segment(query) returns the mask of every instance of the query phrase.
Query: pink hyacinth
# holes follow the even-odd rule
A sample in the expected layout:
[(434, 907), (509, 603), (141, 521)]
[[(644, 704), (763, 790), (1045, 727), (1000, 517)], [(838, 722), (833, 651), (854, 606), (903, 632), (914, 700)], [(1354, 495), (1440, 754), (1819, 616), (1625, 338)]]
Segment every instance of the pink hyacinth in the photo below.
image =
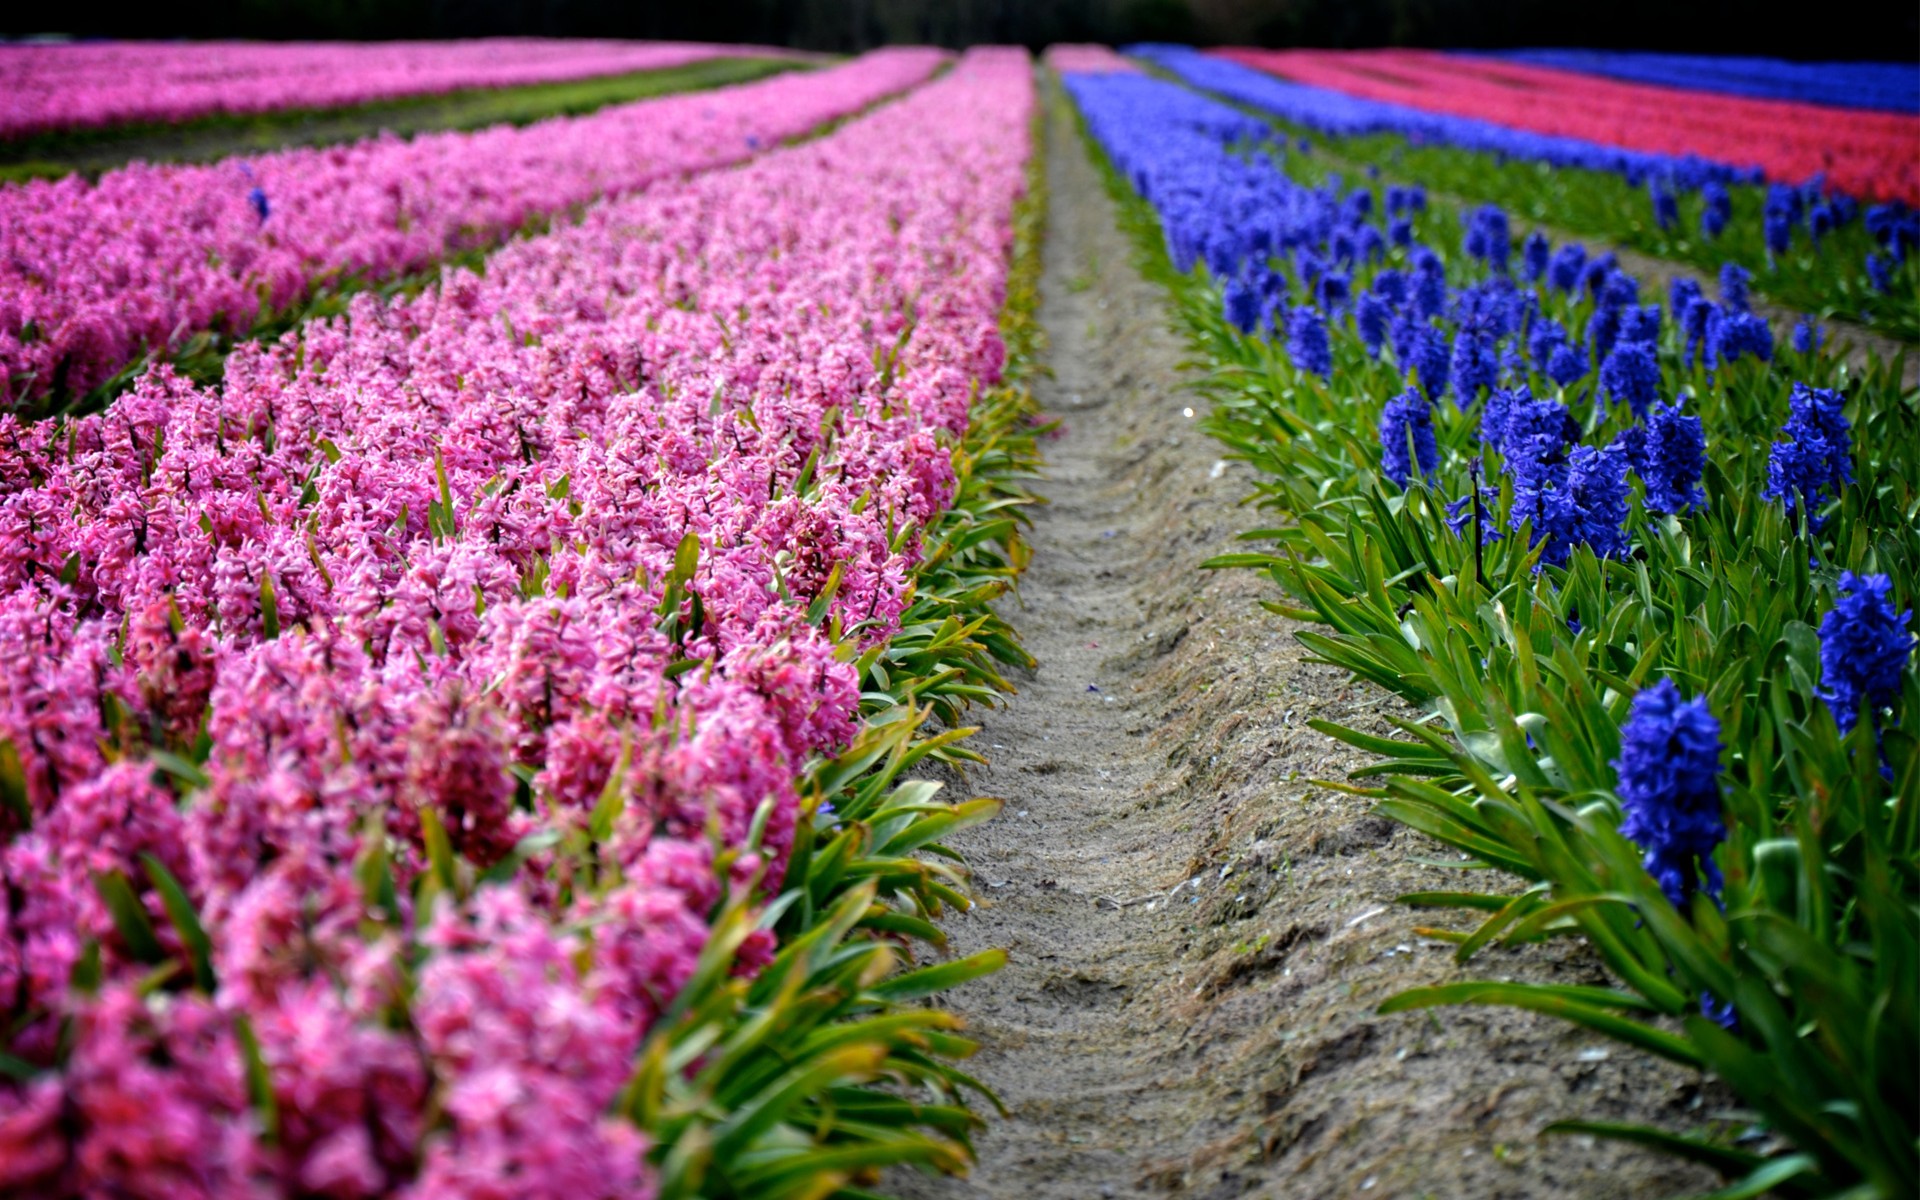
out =
[[(0, 909), (0, 1002), (28, 1016), (8, 1050), (42, 1072), (0, 1090), (0, 1186), (28, 1195), (649, 1196), (642, 1133), (608, 1110), (643, 1039), (693, 971), (723, 892), (777, 890), (801, 813), (797, 781), (810, 760), (843, 749), (860, 724), (854, 657), (898, 630), (924, 530), (953, 498), (952, 450), (974, 392), (998, 378), (1005, 354), (997, 329), (1035, 96), (1024, 52), (974, 51), (939, 81), (820, 140), (592, 206), (577, 224), (515, 244), (411, 299), (357, 298), (346, 314), (235, 355), (217, 387), (154, 371), (104, 412), (55, 427), (0, 418), (0, 725), (23, 764), (31, 822), (0, 814), (0, 861), (23, 903)], [(91, 876), (122, 872), (169, 958), (186, 954), (144, 868), (149, 854), (181, 882), (210, 940), (211, 996), (177, 975), (144, 1003), (132, 991), (150, 967), (121, 936)], [(512, 877), (415, 907), (413, 883), (429, 868), (429, 812), (470, 874), (499, 863)], [(561, 852), (527, 835), (592, 836), (591, 815), (607, 795), (622, 801), (595, 853), (603, 879), (562, 881)], [(266, 1140), (241, 1062), (241, 1020), (259, 1043), (281, 1130)], [(774, 949), (759, 934), (736, 963), (751, 971)], [(690, 577), (674, 577), (687, 538), (699, 546)], [(101, 986), (74, 983), (97, 946)]]

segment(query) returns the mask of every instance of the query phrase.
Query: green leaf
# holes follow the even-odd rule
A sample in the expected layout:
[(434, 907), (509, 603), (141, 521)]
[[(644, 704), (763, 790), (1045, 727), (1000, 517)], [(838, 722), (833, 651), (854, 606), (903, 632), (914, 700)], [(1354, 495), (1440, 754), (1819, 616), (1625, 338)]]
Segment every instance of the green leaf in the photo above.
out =
[(236, 1012), (233, 1018), (236, 1035), (241, 1048), (249, 1099), (262, 1128), (264, 1140), (271, 1144), (278, 1143), (280, 1133), (279, 1112), (270, 1074), (262, 1053), (260, 1045), (248, 1018), (243, 1012)]
[(11, 813), (21, 829), (30, 829), (33, 823), (24, 770), (17, 749), (11, 739), (0, 737), (0, 804)]
[(141, 858), (146, 872), (162, 902), (187, 954), (197, 987), (210, 995), (215, 989), (215, 979), (211, 964), (211, 942), (201, 923), (190, 897), (177, 879), (161, 861), (150, 853), (142, 853)]
[(979, 952), (954, 961), (903, 973), (883, 981), (868, 989), (870, 995), (895, 1002), (929, 995), (951, 989), (963, 983), (1001, 969), (1007, 963), (1005, 950), (993, 949)]
[(1728, 1177), (1746, 1174), (1767, 1161), (1764, 1157), (1753, 1153), (1671, 1133), (1649, 1126), (1576, 1120), (1564, 1120), (1551, 1123), (1542, 1129), (1541, 1134), (1581, 1134), (1648, 1146), (1708, 1167)]
[(166, 957), (146, 912), (126, 876), (117, 869), (92, 874), (95, 886), (130, 956), (137, 962), (155, 965), (164, 961)]
[(1627, 993), (1588, 987), (1472, 982), (1410, 989), (1388, 999), (1376, 1011), (1385, 1014), (1436, 1006), (1467, 1004), (1500, 1004), (1562, 1017), (1680, 1064), (1697, 1068), (1703, 1066), (1701, 1056), (1687, 1040), (1621, 1016), (1609, 1009), (1647, 1009), (1646, 1002)]
[(269, 640), (277, 639), (281, 630), (280, 614), (271, 572), (263, 570), (260, 579), (260, 609), (262, 617), (264, 637)]

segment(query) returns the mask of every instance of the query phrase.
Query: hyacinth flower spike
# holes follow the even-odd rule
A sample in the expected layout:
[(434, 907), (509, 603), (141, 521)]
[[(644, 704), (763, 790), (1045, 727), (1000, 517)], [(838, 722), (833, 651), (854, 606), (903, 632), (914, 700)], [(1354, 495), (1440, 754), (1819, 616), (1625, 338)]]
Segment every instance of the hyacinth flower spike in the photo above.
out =
[(1862, 575), (1849, 571), (1841, 573), (1835, 606), (1824, 615), (1820, 627), (1822, 685), (1818, 694), (1832, 712), (1843, 735), (1852, 732), (1864, 708), (1869, 714), (1877, 736), (1880, 731), (1880, 714), (1898, 700), (1903, 675), (1917, 639), (1909, 632), (1913, 611), (1898, 612), (1893, 605), (1891, 578), (1886, 574)]
[(1718, 779), (1721, 752), (1720, 727), (1703, 696), (1687, 702), (1671, 679), (1662, 679), (1635, 696), (1621, 734), (1621, 754), (1613, 761), (1624, 818), (1619, 831), (1644, 851), (1644, 865), (1676, 908), (1685, 913), (1698, 891), (1717, 899), (1722, 879), (1711, 855), (1726, 837)]

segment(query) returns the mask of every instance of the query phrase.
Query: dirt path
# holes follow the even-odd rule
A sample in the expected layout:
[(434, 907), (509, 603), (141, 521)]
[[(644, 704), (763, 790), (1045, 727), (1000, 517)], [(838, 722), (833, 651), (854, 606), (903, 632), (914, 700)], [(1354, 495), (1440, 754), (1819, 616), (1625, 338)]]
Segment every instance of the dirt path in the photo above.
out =
[[(1203, 400), (1183, 387), (1163, 294), (1142, 280), (1070, 121), (1056, 108), (1049, 125), (1051, 213), (1042, 309), (1055, 371), (1041, 398), (1067, 425), (1052, 447), (1031, 565), (1012, 615), (1041, 664), (1006, 708), (986, 714), (978, 743), (995, 763), (962, 786), (1007, 800), (1004, 817), (955, 841), (974, 866), (979, 906), (949, 923), (960, 951), (1005, 946), (1009, 968), (950, 997), (985, 1046), (974, 1067), (1013, 1110), (980, 1137), (981, 1166), (966, 1182), (894, 1176), (887, 1185), (910, 1197), (1040, 1199), (1119, 1196), (1660, 1197), (1707, 1180), (1657, 1157), (1577, 1140), (1537, 1141), (1538, 1128), (1553, 1118), (1654, 1119), (1682, 1128), (1713, 1107), (1691, 1079), (1553, 1022), (1493, 1009), (1375, 1017), (1377, 1002), (1405, 987), (1460, 976), (1445, 947), (1422, 940), (1396, 894), (1462, 882), (1458, 876), (1410, 860), (1441, 849), (1367, 813), (1364, 801), (1309, 784), (1359, 764), (1303, 722), (1315, 715), (1375, 727), (1391, 699), (1304, 659), (1290, 626), (1255, 606), (1262, 584), (1248, 572), (1204, 575), (1195, 568), (1246, 525), (1244, 468), (1225, 466), (1193, 420)], [(1483, 975), (1594, 982), (1598, 971), (1576, 948), (1491, 955), (1473, 965)]]

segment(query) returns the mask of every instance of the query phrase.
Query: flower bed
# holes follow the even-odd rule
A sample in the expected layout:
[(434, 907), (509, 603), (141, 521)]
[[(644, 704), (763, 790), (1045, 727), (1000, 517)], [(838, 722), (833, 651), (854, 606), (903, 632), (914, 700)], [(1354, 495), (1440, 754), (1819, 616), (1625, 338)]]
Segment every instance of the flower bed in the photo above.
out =
[(210, 116), (330, 108), (468, 89), (564, 81), (667, 68), (719, 57), (789, 57), (791, 52), (771, 48), (698, 43), (500, 38), (437, 42), (345, 43), (85, 43), (0, 46), (0, 140), (130, 123), (180, 123)]
[(1218, 52), (1235, 61), (1309, 84), (1364, 98), (1489, 121), (1508, 128), (1569, 137), (1661, 155), (1686, 156), (1762, 170), (1768, 179), (1798, 185), (1818, 175), (1842, 191), (1866, 199), (1920, 203), (1920, 115), (1855, 111), (1633, 83), (1491, 58), (1466, 59), (1429, 51), (1266, 51), (1234, 49)]
[(1060, 73), (1101, 74), (1138, 72), (1139, 66), (1107, 46), (1095, 44), (1063, 44), (1049, 45), (1043, 57), (1048, 68)]
[(0, 394), (16, 402), (85, 397), (143, 355), (181, 352), (206, 331), (236, 336), (280, 320), (317, 293), (418, 272), (455, 253), (488, 249), (529, 223), (562, 215), (571, 207), (680, 174), (733, 163), (925, 80), (946, 58), (936, 50), (880, 51), (841, 66), (692, 95), (671, 96), (531, 125), (282, 151), (203, 165), (134, 165), (108, 172), (93, 184), (79, 177), (0, 188)]
[(1156, 80), (1070, 76), (1066, 82), (1112, 167), (1152, 268), (1176, 293), (1195, 345), (1215, 369), (1211, 430), (1262, 475), (1257, 492), (1274, 525), (1246, 536), (1273, 546), (1211, 563), (1263, 570), (1286, 595), (1271, 607), (1325, 627), (1299, 636), (1319, 656), (1423, 709), (1390, 738), (1316, 721), (1319, 730), (1381, 757), (1346, 789), (1462, 853), (1462, 888), (1405, 897), (1410, 903), (1481, 915), (1471, 926), (1428, 930), (1467, 962), (1488, 945), (1583, 936), (1613, 976), (1609, 986), (1558, 987), (1478, 980), (1403, 993), (1381, 1011), (1466, 1003), (1505, 1003), (1564, 1017), (1651, 1053), (1715, 1073), (1759, 1122), (1705, 1120), (1683, 1133), (1568, 1121), (1555, 1130), (1626, 1137), (1672, 1150), (1762, 1188), (1895, 1196), (1916, 1171), (1910, 1056), (1920, 1037), (1907, 996), (1920, 965), (1916, 813), (1920, 798), (1920, 678), (1912, 654), (1913, 565), (1919, 561), (1920, 400), (1885, 363), (1857, 372), (1823, 351), (1811, 325), (1784, 346), (1748, 310), (1745, 272), (1728, 270), (1718, 301), (1683, 283), (1656, 304), (1610, 259), (1527, 235), (1490, 206), (1456, 218), (1417, 187), (1349, 184), (1306, 170), (1296, 145), (1269, 140), (1244, 114)]
[(1757, 289), (1805, 312), (1862, 321), (1909, 340), (1920, 334), (1920, 216), (1899, 202), (1867, 208), (1824, 184), (1751, 186), (1758, 175), (1698, 159), (1655, 155), (1514, 129), (1472, 118), (1439, 114), (1285, 81), (1230, 61), (1178, 47), (1141, 47), (1138, 52), (1193, 85), (1276, 118), (1294, 135), (1308, 135), (1335, 155), (1463, 199), (1492, 202), (1563, 228), (1713, 271), (1731, 260), (1754, 273)]
[(1562, 48), (1541, 48), (1496, 52), (1500, 58), (1643, 83), (1770, 99), (1912, 114), (1920, 110), (1920, 65), (1894, 62), (1793, 62), (1766, 58)]
[[(0, 818), (11, 901), (0, 917), (0, 1001), (11, 1015), (0, 1086), (0, 1185), (26, 1195), (445, 1195), (689, 1195), (700, 1173), (727, 1191), (806, 1190), (891, 1161), (960, 1167), (972, 1123), (941, 1061), (968, 1049), (937, 1010), (890, 1007), (992, 967), (992, 955), (886, 978), (891, 954), (854, 928), (923, 939), (955, 876), (909, 855), (993, 804), (946, 805), (899, 772), (965, 734), (913, 737), (920, 717), (991, 695), (991, 659), (1022, 656), (984, 606), (1018, 562), (1007, 474), (1024, 463), (1025, 409), (1003, 388), (1002, 309), (1025, 312), (1029, 283), (1008, 274), (1034, 105), (1023, 52), (970, 53), (948, 77), (819, 141), (594, 208), (576, 227), (519, 243), (413, 299), (356, 298), (349, 315), (237, 354), (221, 388), (199, 388), (157, 370), (102, 414), (61, 424), (0, 418), (0, 476), (6, 480), (0, 629), (15, 663), (0, 695)], [(932, 1104), (901, 1099), (908, 1082), (934, 1088)]]

